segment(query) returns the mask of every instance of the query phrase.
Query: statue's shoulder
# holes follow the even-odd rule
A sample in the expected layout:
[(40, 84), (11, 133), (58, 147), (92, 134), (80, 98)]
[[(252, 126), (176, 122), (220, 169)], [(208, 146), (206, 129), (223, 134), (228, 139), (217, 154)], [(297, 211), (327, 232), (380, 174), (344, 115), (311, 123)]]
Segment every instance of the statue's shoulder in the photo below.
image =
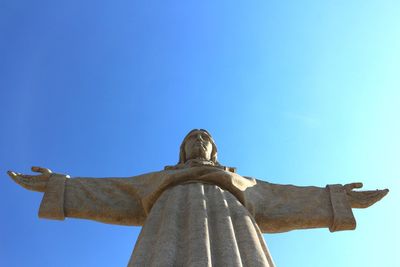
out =
[(161, 171), (156, 171), (148, 172), (136, 175), (130, 176), (129, 179), (134, 180), (144, 180), (151, 179), (160, 178), (166, 175), (168, 172), (164, 170), (159, 170)]
[(243, 176), (241, 177), (251, 180), (258, 180), (256, 178), (249, 176), (240, 175)]
[(263, 179), (256, 178), (251, 176), (241, 176), (244, 178), (253, 182), (254, 184), (264, 186), (265, 188), (265, 186), (269, 187), (274, 185), (273, 183), (266, 181)]

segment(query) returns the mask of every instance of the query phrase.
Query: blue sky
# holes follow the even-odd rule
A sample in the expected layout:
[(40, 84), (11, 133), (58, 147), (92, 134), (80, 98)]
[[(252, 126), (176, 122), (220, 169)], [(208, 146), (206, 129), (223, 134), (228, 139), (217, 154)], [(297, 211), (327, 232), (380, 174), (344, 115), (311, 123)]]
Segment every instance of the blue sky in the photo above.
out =
[(185, 134), (193, 128), (204, 128), (210, 131), (217, 143), (221, 164), (237, 167), (239, 173), (275, 183), (324, 186), (330, 184), (363, 181), (365, 189), (389, 188), (391, 192), (385, 199), (366, 210), (354, 210), (358, 225), (356, 230), (334, 233), (321, 229), (264, 235), (277, 267), (294, 266), (316, 267), (359, 266), (400, 266), (398, 256), (400, 236), (398, 206), (399, 202), (400, 100), (400, 5), (397, 1), (202, 1), (32, 1), (5, 0), (0, 3), (0, 74), (1, 117), (0, 190), (0, 266), (126, 266), (140, 228), (108, 225), (84, 220), (67, 219), (63, 222), (38, 219), (37, 212), (42, 194), (23, 190), (4, 174), (9, 169), (29, 173), (31, 166), (39, 165), (75, 177), (124, 177), (157, 170), (177, 162), (179, 145)]

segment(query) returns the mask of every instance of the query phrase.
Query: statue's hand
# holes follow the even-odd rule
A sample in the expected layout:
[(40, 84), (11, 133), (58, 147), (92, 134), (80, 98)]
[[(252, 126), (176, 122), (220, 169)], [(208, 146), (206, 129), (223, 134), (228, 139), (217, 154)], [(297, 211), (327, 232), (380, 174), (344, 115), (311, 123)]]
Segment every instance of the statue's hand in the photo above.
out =
[(36, 191), (43, 192), (46, 190), (47, 184), (51, 175), (52, 175), (52, 171), (46, 168), (36, 167), (31, 167), (32, 171), (40, 173), (42, 174), (37, 175), (27, 175), (10, 171), (7, 172), (10, 177), (17, 183), (26, 189)]
[(346, 189), (347, 197), (348, 199), (352, 208), (366, 208), (372, 205), (384, 197), (389, 191), (388, 189), (381, 190), (361, 191), (353, 191), (353, 189), (358, 188), (362, 188), (363, 184), (361, 183), (352, 183), (344, 185), (345, 191)]

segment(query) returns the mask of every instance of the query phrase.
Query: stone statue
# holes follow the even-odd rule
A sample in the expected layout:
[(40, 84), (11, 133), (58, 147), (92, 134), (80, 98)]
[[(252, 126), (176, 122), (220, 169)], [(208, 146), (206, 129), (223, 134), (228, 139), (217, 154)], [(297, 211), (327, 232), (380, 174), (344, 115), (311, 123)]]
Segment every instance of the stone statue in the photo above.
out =
[(32, 171), (41, 173), (37, 175), (26, 175), (9, 171), (8, 173), (15, 182), (27, 189), (44, 193), (39, 212), (39, 217), (51, 219), (62, 220), (66, 217), (88, 219), (113, 224), (143, 226), (130, 260), (128, 266), (274, 266), (271, 256), (264, 241), (262, 233), (273, 233), (299, 229), (328, 227), (330, 231), (351, 230), (355, 228), (356, 224), (351, 208), (365, 208), (377, 202), (387, 194), (389, 190), (359, 191), (352, 190), (363, 187), (361, 183), (328, 185), (324, 188), (274, 184), (236, 174), (234, 168), (222, 166), (217, 160), (217, 148), (210, 134), (205, 130), (194, 129), (185, 137), (180, 148), (180, 157), (177, 165), (165, 167), (165, 170), (127, 178), (70, 178), (66, 175), (52, 173), (48, 168), (32, 167)]

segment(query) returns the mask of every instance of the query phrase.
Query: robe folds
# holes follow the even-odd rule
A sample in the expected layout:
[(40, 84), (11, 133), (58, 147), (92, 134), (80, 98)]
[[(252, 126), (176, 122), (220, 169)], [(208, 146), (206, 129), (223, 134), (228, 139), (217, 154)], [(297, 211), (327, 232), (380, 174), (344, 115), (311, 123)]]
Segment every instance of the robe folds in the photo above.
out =
[(127, 266), (265, 266), (270, 267), (275, 266), (263, 238), (262, 233), (274, 233), (300, 229), (327, 227), (332, 231), (355, 229), (355, 220), (342, 185), (329, 185), (324, 188), (274, 184), (236, 174), (217, 167), (202, 166), (155, 172), (127, 178), (68, 178), (63, 175), (53, 174), (49, 181), (39, 211), (39, 217), (62, 220), (66, 217), (88, 219), (113, 224), (143, 226), (130, 260)]

